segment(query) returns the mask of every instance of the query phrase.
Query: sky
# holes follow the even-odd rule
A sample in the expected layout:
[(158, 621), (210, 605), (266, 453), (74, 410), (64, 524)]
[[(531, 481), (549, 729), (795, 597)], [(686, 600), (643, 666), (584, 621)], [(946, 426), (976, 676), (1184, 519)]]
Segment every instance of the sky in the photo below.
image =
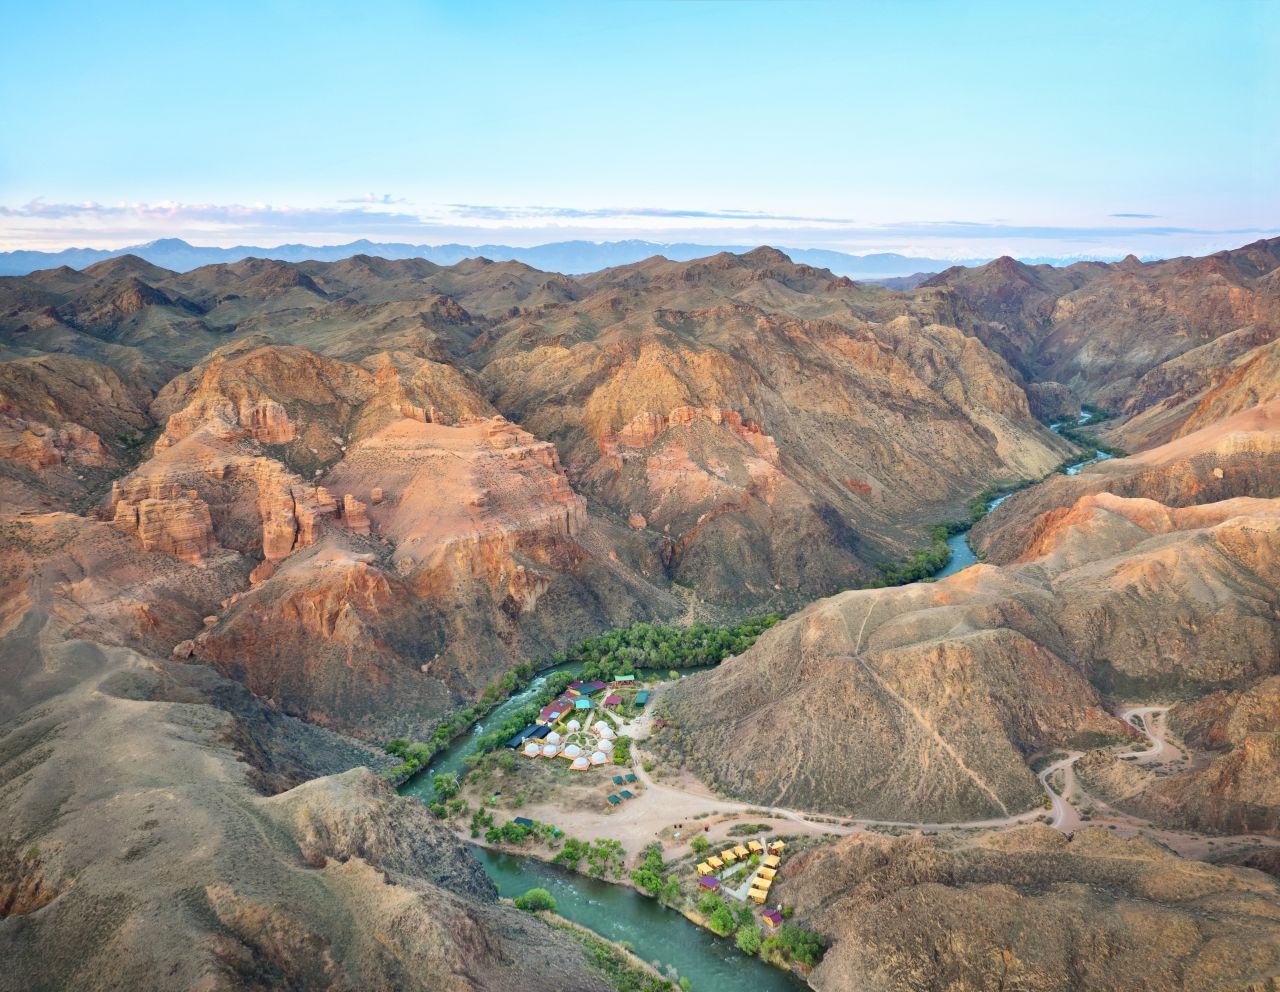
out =
[(528, 245), (575, 238), (830, 248), (857, 253), (888, 250), (933, 257), (1174, 255), (1219, 250), (1280, 232), (1280, 0), (1118, 2), (765, 2), (625, 0), (611, 3), (347, 2), (102, 3), (45, 0), (0, 5), (0, 248), (118, 247), (167, 236), (210, 245), (338, 244), (364, 237), (377, 241)]

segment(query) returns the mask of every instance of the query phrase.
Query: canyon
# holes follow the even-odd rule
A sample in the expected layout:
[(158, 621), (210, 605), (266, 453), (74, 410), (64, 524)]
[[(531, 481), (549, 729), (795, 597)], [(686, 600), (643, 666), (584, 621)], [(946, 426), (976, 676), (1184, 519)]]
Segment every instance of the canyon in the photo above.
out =
[[(573, 278), (509, 262), (352, 257), (332, 262), (248, 259), (175, 273), (131, 256), (0, 279), (0, 667), (8, 689), (0, 698), (0, 946), (21, 988), (211, 987), (608, 988), (577, 942), (504, 904), (450, 830), (382, 780), (387, 739), (428, 740), (434, 728), (518, 667), (635, 620), (721, 623), (768, 610), (792, 614), (740, 655), (664, 690), (652, 750), (732, 801), (907, 824), (1000, 820), (1034, 810), (1045, 796), (1037, 758), (1079, 751), (1072, 772), (1091, 796), (1162, 829), (1280, 836), (1277, 681), (1280, 677), (1280, 238), (1199, 259), (1031, 267), (1008, 260), (943, 272), (904, 292), (851, 281), (767, 248), (684, 261), (655, 258)], [(1277, 971), (1276, 884), (1265, 857), (1204, 864), (1102, 829), (1022, 825), (954, 845), (936, 837), (842, 836), (798, 857), (781, 895), (832, 947), (809, 979), (814, 988), (963, 988), (996, 962), (1011, 981), (1048, 988), (1238, 988)], [(884, 574), (932, 539), (932, 525), (966, 520), (978, 494), (1022, 485), (969, 532), (979, 563), (939, 581), (888, 587)], [(1188, 761), (1157, 770), (1116, 753), (1142, 736), (1117, 710), (1136, 699), (1161, 702)], [(1089, 433), (1133, 453), (1055, 475), (1078, 448), (1049, 427), (1087, 404), (1113, 415)], [(1161, 964), (1135, 947), (1170, 950)], [(960, 944), (936, 936), (941, 917)]]

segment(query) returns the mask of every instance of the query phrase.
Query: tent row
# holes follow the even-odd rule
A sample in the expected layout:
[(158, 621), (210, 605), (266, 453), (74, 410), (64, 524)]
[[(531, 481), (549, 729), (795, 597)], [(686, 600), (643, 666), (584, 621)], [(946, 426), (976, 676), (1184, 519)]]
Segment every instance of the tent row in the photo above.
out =
[(559, 743), (528, 741), (522, 751), (523, 755), (530, 758), (544, 757), (549, 758), (561, 757), (570, 761), (572, 770), (584, 770), (590, 767), (605, 764), (611, 759), (606, 749), (597, 749), (588, 753), (577, 744), (562, 745)]

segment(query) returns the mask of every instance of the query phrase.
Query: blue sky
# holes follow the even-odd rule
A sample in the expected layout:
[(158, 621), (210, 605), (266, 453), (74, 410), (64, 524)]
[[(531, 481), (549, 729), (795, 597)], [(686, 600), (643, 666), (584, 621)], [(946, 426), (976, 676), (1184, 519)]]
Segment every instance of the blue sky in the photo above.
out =
[(566, 4), (235, 2), (212, 4), (42, 2), (0, 11), (0, 248), (122, 245), (165, 235), (211, 244), (377, 240), (527, 244), (575, 237), (830, 247), (964, 257), (1015, 254), (1175, 254), (1240, 244), (1280, 230), (1280, 2), (1012, 3), (641, 2)]

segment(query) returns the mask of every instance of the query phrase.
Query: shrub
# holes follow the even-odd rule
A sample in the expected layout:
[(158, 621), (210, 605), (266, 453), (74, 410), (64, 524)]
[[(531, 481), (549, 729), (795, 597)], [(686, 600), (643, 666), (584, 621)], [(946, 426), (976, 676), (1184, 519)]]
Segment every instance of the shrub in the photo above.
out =
[(721, 936), (726, 936), (734, 931), (735, 923), (732, 911), (722, 901), (718, 907), (708, 916), (708, 924), (711, 930)]
[(696, 855), (701, 855), (710, 849), (710, 843), (704, 836), (700, 835), (694, 837), (690, 844), (692, 850)]
[(586, 850), (586, 857), (589, 873), (598, 877), (606, 877), (610, 875), (616, 878), (621, 877), (624, 868), (625, 850), (618, 840), (597, 838)]
[(543, 888), (532, 888), (523, 895), (515, 898), (514, 903), (517, 908), (530, 912), (545, 911), (555, 912), (557, 908), (556, 901), (549, 891)]
[(776, 934), (765, 939), (761, 949), (764, 956), (779, 956), (785, 961), (793, 960), (811, 966), (816, 964), (824, 949), (822, 938), (817, 934), (793, 924), (787, 923)]
[(704, 916), (708, 917), (717, 909), (724, 905), (723, 901), (719, 896), (712, 892), (707, 892), (699, 898), (698, 904), (698, 911)]
[(662, 890), (664, 883), (664, 874), (665, 866), (660, 845), (655, 844), (646, 848), (641, 864), (631, 872), (630, 878), (638, 887), (648, 893), (656, 895)]
[(736, 945), (744, 954), (755, 955), (761, 948), (761, 939), (758, 927), (752, 924), (740, 927), (736, 935)]
[(434, 776), (433, 780), (433, 790), (436, 797), (442, 801), (446, 801), (457, 795), (460, 788), (460, 782), (456, 773), (441, 773)]

